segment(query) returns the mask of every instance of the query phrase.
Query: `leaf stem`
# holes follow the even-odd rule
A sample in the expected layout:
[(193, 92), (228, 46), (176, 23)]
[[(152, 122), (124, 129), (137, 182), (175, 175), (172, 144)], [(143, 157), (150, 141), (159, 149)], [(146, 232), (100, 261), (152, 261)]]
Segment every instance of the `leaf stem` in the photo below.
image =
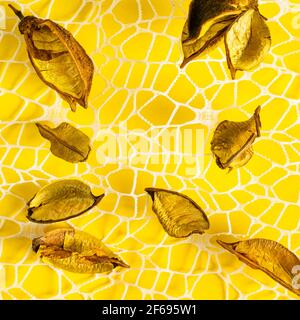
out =
[(20, 20), (24, 19), (24, 16), (20, 10), (18, 10), (14, 7), (12, 6), (14, 5), (9, 4), (8, 5), (13, 11)]

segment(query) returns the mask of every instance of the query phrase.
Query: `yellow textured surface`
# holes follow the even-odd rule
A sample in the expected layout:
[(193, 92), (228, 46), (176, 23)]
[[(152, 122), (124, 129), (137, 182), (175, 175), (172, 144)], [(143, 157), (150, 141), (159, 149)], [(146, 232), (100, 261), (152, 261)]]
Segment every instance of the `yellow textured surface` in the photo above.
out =
[[(57, 298), (74, 299), (162, 299), (166, 298), (225, 299), (296, 299), (296, 297), (259, 271), (250, 269), (216, 244), (216, 239), (231, 240), (253, 237), (262, 237), (279, 241), (300, 256), (299, 162), (300, 142), (299, 109), (300, 87), (300, 16), (300, 0), (278, 1), (260, 0), (260, 8), (263, 15), (269, 18), (268, 22), (273, 38), (272, 49), (262, 64), (252, 73), (238, 73), (236, 82), (230, 79), (222, 46), (201, 59), (190, 63), (184, 70), (180, 70), (181, 55), (180, 36), (189, 5), (189, 0), (105, 0), (101, 1), (69, 0), (14, 1), (25, 13), (53, 19), (69, 30), (82, 44), (95, 63), (96, 71), (87, 111), (80, 108), (74, 114), (59, 96), (40, 81), (29, 62), (22, 37), (17, 28), (17, 19), (7, 7), (8, 1), (0, 1), (7, 13), (6, 27), (0, 33), (0, 151), (1, 158), (0, 245), (0, 297), (7, 299)], [(54, 269), (43, 264), (31, 250), (31, 239), (41, 235), (47, 230), (66, 224), (47, 226), (30, 223), (26, 218), (26, 204), (39, 188), (56, 179), (78, 177), (89, 184), (95, 194), (105, 191), (107, 195), (95, 209), (67, 223), (101, 238), (132, 267), (127, 270), (118, 270), (108, 275), (79, 275)], [(209, 143), (217, 123), (225, 119), (244, 120), (248, 118), (261, 103), (262, 136), (254, 146), (255, 154), (247, 166), (228, 174), (217, 167), (209, 151)], [(186, 239), (171, 239), (163, 230), (151, 208), (151, 201), (142, 189), (151, 186), (173, 189), (190, 195), (207, 213), (211, 222), (211, 229), (204, 235), (194, 235)], [(91, 136), (93, 150), (87, 162), (73, 165), (55, 157), (49, 152), (49, 143), (40, 137), (34, 125), (35, 121), (49, 121), (56, 125), (66, 120)], [(189, 176), (185, 170), (188, 163), (170, 153), (175, 146), (157, 146), (159, 155), (170, 154), (170, 158), (157, 164), (152, 164), (153, 132), (160, 135), (165, 128), (202, 129), (204, 133), (204, 168)], [(104, 127), (124, 138), (118, 130), (124, 124), (132, 137), (148, 140), (148, 151), (143, 153), (134, 139), (124, 142), (129, 144), (128, 161), (110, 162), (109, 155), (96, 155), (100, 145), (98, 131)]]

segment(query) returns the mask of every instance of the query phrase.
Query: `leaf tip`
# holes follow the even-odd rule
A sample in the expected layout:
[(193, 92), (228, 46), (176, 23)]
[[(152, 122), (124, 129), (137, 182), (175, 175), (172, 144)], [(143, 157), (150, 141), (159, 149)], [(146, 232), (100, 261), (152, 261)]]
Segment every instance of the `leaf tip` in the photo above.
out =
[[(260, 16), (266, 21), (268, 21), (268, 18), (263, 15), (259, 12)], [(258, 10), (257, 8), (256, 10)]]
[(232, 80), (236, 80), (236, 74), (237, 70), (233, 68), (230, 68), (230, 71)]
[(95, 205), (99, 204), (101, 200), (102, 200), (105, 195), (105, 193), (102, 194), (98, 196), (95, 196), (95, 204), (93, 205)]
[(124, 261), (120, 260), (120, 262), (118, 266), (120, 266), (124, 268), (130, 268), (130, 266), (126, 263)]
[(76, 112), (76, 105), (74, 104), (70, 104), (70, 107), (72, 112)]
[(258, 116), (261, 110), (261, 106), (258, 106), (255, 110), (255, 114), (258, 114)]
[(154, 188), (145, 188), (145, 191), (149, 194), (152, 199), (153, 200), (154, 200), (154, 196), (155, 190)]
[(226, 243), (220, 240), (216, 240), (216, 241), (219, 245), (224, 246), (222, 245)]
[(184, 59), (180, 65), (181, 70), (182, 69), (188, 64), (189, 60), (190, 59)]
[(230, 251), (232, 248), (230, 243), (227, 243), (221, 240), (216, 240), (216, 241), (219, 245), (225, 249)]
[(215, 154), (216, 159), (216, 163), (219, 168), (223, 170), (227, 168), (229, 166), (224, 165), (221, 161), (220, 157), (219, 157), (216, 155)]
[(38, 129), (40, 130), (41, 127), (42, 129), (42, 124), (38, 122), (35, 123), (35, 124)]
[(260, 116), (261, 106), (258, 106), (255, 110), (253, 117), (256, 124), (256, 131), (257, 137), (260, 137), (261, 135), (260, 128), (261, 130), (261, 123)]
[(42, 238), (44, 237), (37, 237), (39, 238), (34, 238), (32, 241), (32, 250), (36, 253), (38, 252), (39, 248), (42, 243)]
[(15, 14), (20, 20), (24, 19), (24, 16), (21, 11), (16, 9), (12, 4), (8, 4), (8, 7), (12, 9), (12, 10)]
[(42, 136), (43, 136), (43, 132), (47, 129), (48, 130), (50, 130), (50, 127), (45, 124), (39, 123), (41, 122), (36, 122), (35, 124), (39, 131)]
[(88, 107), (88, 104), (87, 97), (83, 97), (85, 98), (82, 98), (79, 102), (80, 105), (85, 109), (89, 108)]
[(29, 220), (31, 219), (31, 216), (33, 213), (31, 208), (29, 208), (27, 212), (26, 218)]
[(234, 242), (228, 243), (220, 240), (216, 240), (217, 243), (226, 250), (233, 254), (237, 254), (236, 253), (235, 249), (237, 244), (238, 244), (238, 242)]
[(228, 174), (233, 171), (233, 167), (229, 167), (228, 170), (227, 174)]

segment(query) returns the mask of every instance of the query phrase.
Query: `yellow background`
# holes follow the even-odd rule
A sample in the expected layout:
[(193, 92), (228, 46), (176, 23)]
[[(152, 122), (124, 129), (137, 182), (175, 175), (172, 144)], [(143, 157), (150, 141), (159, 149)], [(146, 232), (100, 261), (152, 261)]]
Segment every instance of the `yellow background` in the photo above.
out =
[[(267, 17), (273, 40), (271, 52), (254, 72), (239, 72), (236, 81), (231, 81), (224, 54), (223, 44), (208, 55), (191, 63), (181, 71), (179, 67), (182, 59), (180, 37), (189, 4), (188, 0), (106, 0), (100, 1), (66, 0), (14, 1), (25, 13), (52, 19), (71, 31), (95, 62), (96, 70), (88, 110), (80, 108), (73, 114), (67, 104), (39, 80), (28, 60), (23, 39), (17, 28), (17, 18), (7, 9), (7, 24), (0, 37), (0, 155), (1, 160), (0, 245), (0, 295), (4, 299), (60, 298), (71, 299), (259, 299), (294, 299), (298, 298), (261, 272), (247, 267), (216, 244), (216, 239), (233, 240), (261, 237), (278, 241), (300, 256), (299, 163), (300, 144), (299, 140), (300, 56), (300, 0), (260, 1), (260, 12)], [(96, 195), (104, 191), (107, 195), (100, 204), (88, 213), (67, 223), (100, 238), (130, 265), (130, 269), (120, 269), (108, 275), (81, 275), (60, 271), (43, 264), (31, 250), (31, 239), (66, 223), (48, 226), (28, 222), (26, 218), (26, 203), (41, 187), (56, 179), (77, 177), (88, 183)], [(165, 127), (203, 129), (205, 134), (205, 148), (204, 169), (192, 177), (185, 175), (184, 164), (164, 163), (153, 166), (150, 162), (150, 154), (144, 156), (140, 162), (134, 161), (135, 155), (127, 162), (101, 164), (95, 153), (100, 144), (96, 134), (105, 126), (117, 133), (119, 124), (124, 122), (130, 132), (139, 129), (146, 130), (145, 140), (154, 128), (161, 130)], [(211, 229), (202, 236), (194, 235), (186, 239), (175, 239), (167, 236), (151, 209), (151, 201), (143, 190), (151, 186), (168, 188), (188, 194), (206, 211), (211, 223)], [(248, 119), (258, 105), (262, 105), (262, 137), (254, 144), (255, 154), (246, 167), (227, 173), (217, 167), (209, 149), (212, 133), (218, 122), (227, 119), (239, 121)], [(73, 165), (51, 155), (48, 142), (40, 136), (34, 124), (37, 121), (47, 121), (55, 125), (67, 120), (91, 137), (93, 150), (87, 162)], [(0, 1), (6, 9), (9, 2)]]

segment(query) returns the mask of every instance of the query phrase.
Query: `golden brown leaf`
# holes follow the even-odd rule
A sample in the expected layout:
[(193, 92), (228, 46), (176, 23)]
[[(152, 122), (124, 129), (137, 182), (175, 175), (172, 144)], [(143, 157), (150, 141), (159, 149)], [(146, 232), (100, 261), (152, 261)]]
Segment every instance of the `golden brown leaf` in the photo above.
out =
[(10, 7), (20, 19), (19, 29), (26, 42), (28, 55), (35, 70), (42, 81), (47, 85), (59, 93), (61, 97), (69, 103), (72, 111), (76, 111), (76, 103), (87, 109), (87, 101), (91, 88), (94, 69), (93, 62), (79, 43), (75, 39), (71, 33), (51, 20), (46, 20), (31, 16), (24, 17), (22, 13), (16, 9), (11, 4)]
[(153, 206), (152, 208), (166, 232), (171, 236), (178, 238), (186, 237), (194, 233), (202, 234), (203, 232), (209, 228), (209, 221), (203, 210), (191, 199), (185, 195), (172, 191), (155, 188), (146, 188), (145, 190), (151, 197), (153, 201)]
[[(229, 25), (233, 22), (236, 17), (234, 14), (229, 16), (223, 17), (215, 20), (213, 24), (209, 27), (208, 31), (200, 38), (195, 41), (191, 41), (189, 40), (183, 43), (183, 47), (184, 59), (181, 65), (181, 69), (189, 62), (194, 59), (198, 56), (204, 53), (208, 52), (209, 49), (213, 48), (216, 43), (221, 40)], [(184, 34), (186, 31), (186, 25), (184, 28)]]
[(256, 9), (250, 9), (241, 15), (231, 26), (227, 31), (225, 37), (225, 43), (228, 67), (230, 68), (232, 78), (234, 79), (237, 70), (246, 71), (251, 70), (260, 64), (270, 50), (271, 44), (271, 37), (269, 29), (264, 19)]
[(39, 254), (43, 262), (47, 263), (59, 268), (73, 272), (80, 273), (97, 273), (110, 272), (115, 268), (119, 266), (127, 268), (130, 267), (125, 263), (116, 255), (102, 243), (102, 241), (91, 235), (81, 231), (77, 231), (73, 229), (57, 229), (47, 233), (42, 237), (34, 239), (32, 243), (33, 250)]
[(104, 196), (104, 194), (95, 197), (91, 192), (90, 187), (84, 183), (78, 180), (71, 180), (66, 179), (55, 182), (42, 188), (33, 198), (28, 204), (29, 208), (27, 217), (30, 221), (40, 223), (51, 223), (69, 219), (80, 215), (89, 210), (99, 203)]
[(218, 240), (217, 242), (224, 248), (233, 254), (238, 257), (238, 259), (255, 269), (258, 269), (264, 272), (287, 289), (300, 296), (300, 289), (296, 289), (293, 284), (295, 276), (293, 269), (300, 266), (300, 259), (293, 253), (279, 243), (274, 241), (263, 239), (253, 239), (232, 243), (228, 243)]
[(199, 55), (207, 52), (223, 37), (227, 29), (242, 12), (251, 8), (257, 8), (257, 0), (193, 0), (190, 5), (188, 18), (184, 26), (182, 34), (182, 45), (184, 56), (184, 60), (181, 66), (182, 67)]
[(230, 168), (229, 169), (245, 166), (253, 155), (252, 145), (255, 139), (260, 136), (260, 131), (261, 125), (259, 113), (260, 113), (260, 106), (255, 111), (254, 115), (248, 120), (243, 122), (224, 121), (219, 124), (216, 129), (211, 143), (211, 149), (216, 159), (217, 165), (222, 169)]
[(50, 151), (56, 156), (65, 160), (69, 162), (74, 163), (85, 161), (88, 157), (90, 150), (89, 141), (90, 143), (89, 137), (79, 130), (69, 124), (65, 122), (53, 129), (46, 125), (36, 123), (37, 126), (41, 135), (45, 138), (51, 142), (51, 146)]

